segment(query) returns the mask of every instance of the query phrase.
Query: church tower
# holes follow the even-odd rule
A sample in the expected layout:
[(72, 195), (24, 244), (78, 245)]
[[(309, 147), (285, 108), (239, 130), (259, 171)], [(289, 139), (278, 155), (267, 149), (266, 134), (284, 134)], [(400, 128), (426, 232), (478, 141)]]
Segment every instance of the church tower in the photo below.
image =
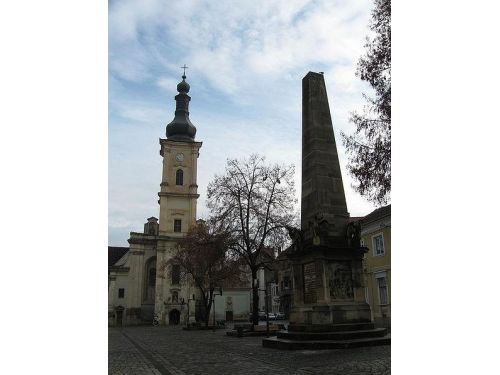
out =
[(186, 233), (190, 225), (196, 221), (196, 208), (198, 195), (197, 188), (197, 160), (202, 142), (195, 142), (196, 127), (189, 120), (189, 103), (191, 98), (188, 94), (190, 87), (184, 73), (181, 82), (177, 85), (178, 95), (175, 96), (176, 104), (175, 117), (166, 127), (166, 139), (160, 139), (160, 154), (163, 158), (163, 166), (161, 188), (159, 195), (160, 212), (159, 225), (159, 234), (172, 237), (181, 237)]
[[(185, 236), (190, 226), (196, 222), (196, 212), (198, 195), (197, 174), (197, 162), (202, 142), (195, 142), (196, 128), (189, 119), (190, 86), (186, 81), (185, 72), (181, 81), (177, 86), (175, 118), (166, 126), (166, 139), (160, 139), (160, 154), (163, 158), (162, 177), (159, 194), (159, 203), (160, 207), (158, 233), (156, 247), (157, 266), (159, 270), (156, 275), (155, 304), (154, 311), (161, 324), (177, 324), (186, 319), (194, 319), (195, 307), (192, 297), (195, 290), (189, 281), (180, 279), (180, 269), (178, 265), (171, 264), (170, 260), (175, 253), (178, 240)], [(187, 308), (186, 304), (191, 304), (191, 308)]]

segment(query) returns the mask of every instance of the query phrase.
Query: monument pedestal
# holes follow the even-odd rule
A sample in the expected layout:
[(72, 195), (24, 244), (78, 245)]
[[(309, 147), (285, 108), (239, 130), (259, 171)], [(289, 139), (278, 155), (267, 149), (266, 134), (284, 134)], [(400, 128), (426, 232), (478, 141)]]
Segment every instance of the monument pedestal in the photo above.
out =
[(319, 246), (303, 244), (301, 250), (289, 255), (292, 265), (294, 284), (294, 303), (290, 313), (290, 325), (292, 329), (296, 326), (339, 324), (363, 322), (371, 322), (371, 316), (370, 308), (365, 300), (362, 263), (363, 256), (367, 249), (363, 248), (334, 247), (330, 244)]
[(310, 330), (314, 331), (318, 330), (313, 326), (319, 326), (326, 330), (328, 325), (367, 322), (371, 322), (371, 315), (370, 306), (364, 302), (347, 302), (343, 303), (336, 303), (320, 305), (297, 307), (291, 310), (289, 330), (298, 330), (305, 331), (307, 326), (311, 326)]
[(292, 266), (294, 285), (294, 305), (290, 312), (290, 322), (287, 331), (279, 331), (276, 337), (263, 340), (263, 346), (281, 349), (328, 349), (375, 345), (384, 345), (390, 343), (390, 339), (385, 328), (375, 329), (371, 319), (370, 306), (365, 302), (362, 265), (362, 258), (366, 248), (333, 248), (326, 246), (305, 246), (302, 251), (290, 254), (289, 258), (292, 262)]

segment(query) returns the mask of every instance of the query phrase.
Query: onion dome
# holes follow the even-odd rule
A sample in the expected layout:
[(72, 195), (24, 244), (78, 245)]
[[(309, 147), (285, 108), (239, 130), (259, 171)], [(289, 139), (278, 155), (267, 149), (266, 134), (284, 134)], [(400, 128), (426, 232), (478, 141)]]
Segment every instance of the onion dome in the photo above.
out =
[(185, 81), (186, 77), (185, 75), (182, 76), (183, 80), (177, 85), (177, 91), (180, 93), (188, 93), (190, 88), (190, 85)]
[(196, 127), (191, 122), (189, 118), (189, 103), (191, 98), (188, 94), (190, 87), (186, 80), (185, 73), (182, 77), (183, 80), (176, 86), (179, 94), (175, 96), (176, 103), (175, 118), (166, 126), (166, 134), (167, 138), (176, 141), (184, 141), (193, 142), (196, 134)]

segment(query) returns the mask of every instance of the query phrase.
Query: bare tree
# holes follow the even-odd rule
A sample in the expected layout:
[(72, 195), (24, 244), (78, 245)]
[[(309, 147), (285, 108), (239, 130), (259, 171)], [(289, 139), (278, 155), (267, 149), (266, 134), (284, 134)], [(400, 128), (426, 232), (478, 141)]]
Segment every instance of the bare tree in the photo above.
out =
[(254, 324), (258, 324), (258, 295), (257, 270), (264, 265), (260, 254), (265, 247), (276, 248), (289, 240), (285, 227), (294, 223), (296, 216), (293, 212), (296, 203), (293, 165), (269, 165), (265, 163), (265, 158), (258, 155), (251, 155), (248, 159), (238, 160), (228, 160), (225, 175), (216, 175), (208, 186), (208, 206), (218, 223), (231, 233), (232, 239), (230, 247), (250, 269), (252, 279), (253, 315), (252, 319)]
[(195, 286), (200, 292), (203, 311), (203, 319), (207, 327), (209, 323), (209, 313), (211, 309), (215, 289), (222, 286), (223, 281), (230, 281), (238, 277), (240, 273), (239, 270), (240, 263), (236, 259), (232, 259), (228, 251), (230, 243), (230, 234), (227, 232), (215, 230), (211, 220), (207, 222), (200, 222), (190, 228), (186, 236), (179, 240), (174, 256), (169, 260), (169, 264), (180, 266), (180, 276), (184, 279), (190, 278), (193, 281)]

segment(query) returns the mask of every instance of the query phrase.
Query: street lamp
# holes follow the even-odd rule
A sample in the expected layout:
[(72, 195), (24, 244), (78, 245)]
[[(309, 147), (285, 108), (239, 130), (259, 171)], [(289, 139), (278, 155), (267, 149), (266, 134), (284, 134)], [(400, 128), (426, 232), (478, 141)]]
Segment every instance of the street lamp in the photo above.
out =
[(259, 289), (259, 291), (264, 291), (265, 293), (265, 305), (266, 323), (266, 336), (268, 337), (270, 336), (269, 327), (269, 308), (268, 303), (269, 305), (268, 296), (268, 287), (271, 282), (267, 282), (266, 284), (265, 282), (265, 289)]
[(187, 305), (187, 313), (186, 326), (188, 330), (189, 328), (189, 320), (190, 314), (189, 316), (190, 305), (190, 301), (195, 301), (195, 294), (192, 295), (193, 298), (188, 298)]
[[(215, 299), (216, 293), (213, 293), (213, 331), (215, 331), (216, 327), (215, 328), (216, 323), (216, 319), (215, 316), (216, 312), (215, 307)], [(222, 296), (222, 287), (219, 287), (219, 295)]]

